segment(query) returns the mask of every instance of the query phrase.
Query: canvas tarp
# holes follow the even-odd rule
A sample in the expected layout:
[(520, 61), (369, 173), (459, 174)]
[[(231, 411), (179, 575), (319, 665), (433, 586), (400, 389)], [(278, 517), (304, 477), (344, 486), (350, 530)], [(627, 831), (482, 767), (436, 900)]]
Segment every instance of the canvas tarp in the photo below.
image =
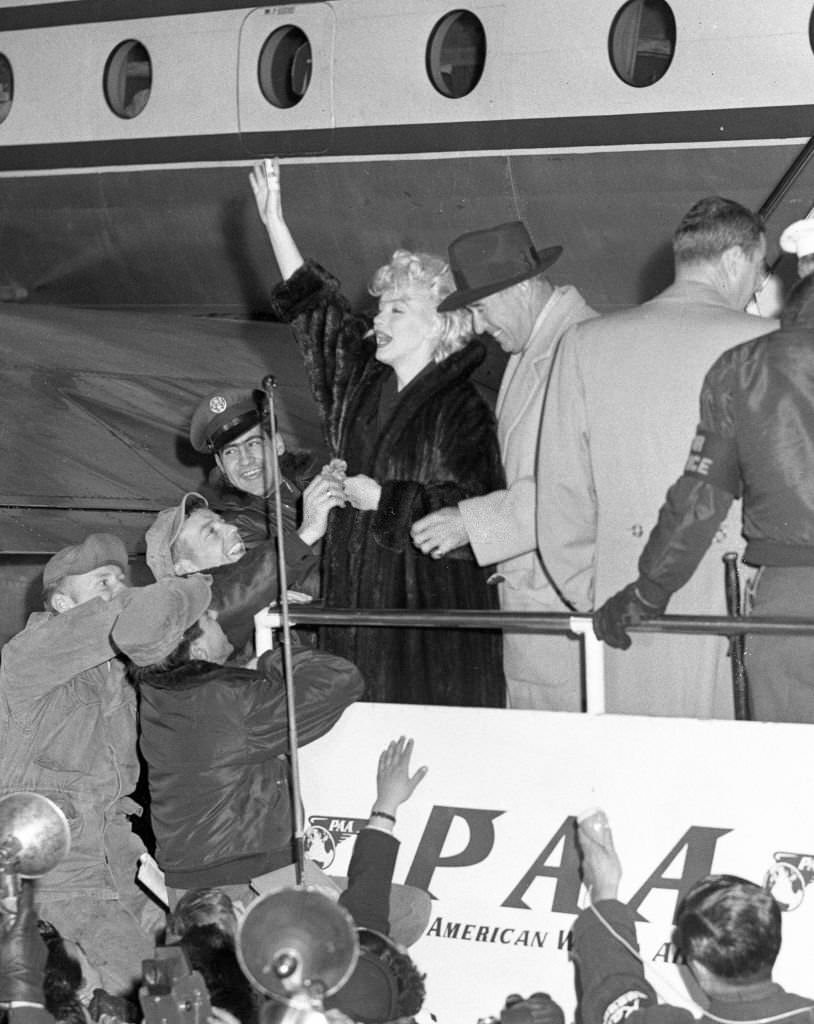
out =
[[(189, 447), (187, 429), (191, 410), (202, 395), (223, 385), (258, 387), (269, 371), (276, 377), (275, 404), (280, 427), (292, 447), (320, 448), (321, 440), (317, 414), (290, 330), (282, 325), (201, 317), (10, 305), (0, 306), (0, 384), (3, 410), (0, 443), (0, 643), (23, 626), (27, 612), (38, 605), (40, 567), (52, 552), (99, 529), (120, 534), (132, 556), (142, 554), (144, 533), (157, 512), (203, 484), (212, 463)], [(141, 566), (136, 562), (134, 576), (140, 583)]]
[(200, 487), (211, 464), (191, 449), (186, 438), (190, 413), (200, 396), (223, 385), (259, 387), (266, 373), (273, 372), (278, 382), (275, 399), (280, 428), (295, 447), (318, 447), (322, 443), (315, 410), (291, 331), (282, 325), (174, 315), (91, 311), (48, 307), (0, 306), (0, 384), (4, 409), (0, 447), (0, 550), (4, 554), (46, 554), (94, 529), (113, 529), (122, 534), (132, 554), (143, 549), (143, 532), (155, 512), (178, 500), (182, 492)]

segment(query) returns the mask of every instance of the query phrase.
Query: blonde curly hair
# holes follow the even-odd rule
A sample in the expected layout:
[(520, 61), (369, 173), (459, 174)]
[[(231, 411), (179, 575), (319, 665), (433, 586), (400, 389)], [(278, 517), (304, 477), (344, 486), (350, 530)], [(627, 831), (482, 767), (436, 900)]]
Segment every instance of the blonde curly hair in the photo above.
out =
[[(394, 252), (390, 262), (378, 268), (369, 285), (369, 293), (377, 298), (388, 291), (408, 291), (412, 288), (418, 287), (427, 291), (436, 306), (455, 290), (456, 286), (448, 265), (444, 260), (431, 254), (400, 249)], [(433, 355), (434, 362), (440, 362), (466, 345), (474, 335), (471, 315), (465, 307), (454, 311), (436, 314), (438, 321), (438, 337)]]

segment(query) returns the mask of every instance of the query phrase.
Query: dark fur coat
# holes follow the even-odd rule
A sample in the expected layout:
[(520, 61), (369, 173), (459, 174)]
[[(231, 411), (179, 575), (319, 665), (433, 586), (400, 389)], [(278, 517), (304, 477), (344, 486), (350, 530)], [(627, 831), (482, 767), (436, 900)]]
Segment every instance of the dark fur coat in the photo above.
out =
[[(274, 290), (274, 308), (281, 319), (291, 322), (304, 357), (332, 456), (347, 460), (347, 475), (367, 474), (382, 486), (379, 508), (374, 512), (344, 508), (330, 513), (323, 571), (325, 601), (328, 606), (373, 609), (484, 609), (497, 607), (496, 589), (487, 585), (488, 570), (477, 565), (468, 546), (439, 561), (424, 555), (411, 543), (411, 525), (427, 513), (505, 486), (493, 414), (469, 378), (485, 356), (477, 341), (424, 370), (400, 394), (383, 422), (379, 403), (394, 371), (375, 360), (375, 339), (364, 337), (371, 322), (351, 313), (335, 279), (310, 261)], [(492, 631), (329, 627), (324, 632), (323, 645), (355, 662), (366, 678), (369, 699), (410, 703), (502, 706), (505, 698), (499, 633)]]

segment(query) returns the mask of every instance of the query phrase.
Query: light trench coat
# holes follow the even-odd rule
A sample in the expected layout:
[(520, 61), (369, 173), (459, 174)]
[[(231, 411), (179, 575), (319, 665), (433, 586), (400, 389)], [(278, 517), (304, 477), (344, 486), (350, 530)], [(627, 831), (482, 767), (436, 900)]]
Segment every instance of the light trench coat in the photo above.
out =
[[(567, 608), (547, 579), (536, 546), (536, 455), (543, 405), (553, 356), (564, 332), (575, 323), (597, 315), (573, 286), (557, 287), (538, 317), (526, 346), (521, 352), (511, 355), (504, 371), (496, 405), (499, 444), (507, 482), (506, 489), (462, 501), (459, 506), (476, 559), (480, 565), (497, 564), (501, 608), (512, 611), (565, 612)], [(505, 632), (503, 654), (509, 706), (578, 711), (581, 705), (579, 644), (564, 636)]]
[[(733, 310), (709, 284), (679, 280), (654, 299), (634, 309), (614, 313), (574, 328), (562, 341), (551, 376), (539, 450), (537, 508), (539, 549), (548, 571), (567, 600), (581, 613), (595, 608), (638, 575), (637, 563), (670, 485), (682, 474), (698, 422), (700, 384), (713, 361), (727, 348), (774, 330), (778, 322)], [(605, 648), (608, 712), (694, 717), (732, 717), (732, 686), (726, 639), (712, 636), (638, 634), (627, 652)], [(743, 550), (737, 501), (690, 582), (672, 597), (667, 614), (726, 615), (723, 554)]]

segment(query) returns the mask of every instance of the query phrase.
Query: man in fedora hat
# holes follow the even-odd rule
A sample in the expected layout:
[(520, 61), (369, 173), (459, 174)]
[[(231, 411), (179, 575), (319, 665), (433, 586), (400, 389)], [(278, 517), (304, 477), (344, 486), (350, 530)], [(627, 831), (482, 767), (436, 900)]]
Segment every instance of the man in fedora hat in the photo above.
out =
[[(568, 610), (547, 580), (537, 552), (535, 533), (535, 455), (543, 403), (552, 357), (567, 327), (596, 315), (573, 286), (554, 287), (544, 274), (562, 252), (560, 245), (537, 251), (523, 222), (516, 221), (462, 235), (449, 246), (449, 262), (458, 289), (440, 304), (439, 311), (470, 307), (476, 331), (490, 334), (509, 356), (497, 400), (498, 435), (508, 487), (432, 513), (413, 524), (413, 541), (423, 551), (439, 558), (469, 542), (480, 565), (497, 564), (502, 608), (515, 611), (562, 612)], [(518, 708), (579, 709), (579, 651), (577, 643), (564, 636), (522, 634), (504, 633), (504, 662), (509, 706)]]
[[(552, 371), (538, 454), (538, 539), (545, 567), (565, 598), (579, 612), (591, 611), (628, 582), (666, 492), (686, 460), (686, 445), (698, 421), (698, 394), (707, 369), (725, 349), (774, 330), (778, 322), (745, 313), (744, 308), (765, 281), (766, 237), (761, 219), (736, 201), (710, 196), (697, 202), (682, 218), (673, 236), (675, 282), (649, 302), (576, 327), (564, 338)], [(605, 668), (609, 712), (694, 717), (732, 717), (732, 684), (723, 637), (652, 634), (639, 637), (628, 654), (606, 649)], [(680, 614), (721, 615), (726, 613), (722, 556), (728, 550), (743, 551), (739, 513), (729, 511), (691, 583), (678, 594), (671, 609)]]

